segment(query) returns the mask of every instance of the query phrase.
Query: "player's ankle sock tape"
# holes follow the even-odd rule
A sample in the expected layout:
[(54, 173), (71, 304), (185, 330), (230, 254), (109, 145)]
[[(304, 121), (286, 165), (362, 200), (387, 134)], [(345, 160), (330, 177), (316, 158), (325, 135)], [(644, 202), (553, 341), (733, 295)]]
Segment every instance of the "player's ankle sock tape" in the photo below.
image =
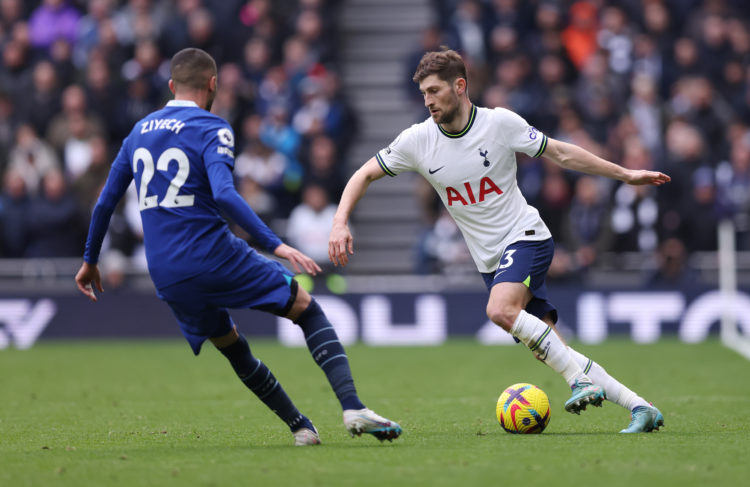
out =
[(295, 321), (303, 331), (308, 348), (314, 360), (326, 375), (332, 388), (344, 409), (360, 409), (364, 407), (358, 398), (345, 351), (332, 325), (315, 299), (312, 299), (310, 305)]
[(237, 341), (227, 347), (219, 348), (220, 352), (228, 359), (240, 379), (252, 392), (284, 421), (288, 424), (293, 423), (300, 414), (280, 384), (265, 364), (253, 356), (245, 337), (241, 335)]

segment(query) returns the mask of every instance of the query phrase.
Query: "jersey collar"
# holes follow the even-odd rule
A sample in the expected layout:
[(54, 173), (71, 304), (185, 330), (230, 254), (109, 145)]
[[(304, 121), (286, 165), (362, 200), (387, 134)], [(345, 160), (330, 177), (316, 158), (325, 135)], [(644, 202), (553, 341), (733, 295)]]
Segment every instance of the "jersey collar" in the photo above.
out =
[(461, 137), (467, 133), (473, 125), (476, 115), (477, 110), (476, 105), (472, 104), (470, 115), (469, 119), (465, 127), (459, 132), (455, 133), (444, 130), (442, 126), (438, 123), (438, 127), (442, 134), (450, 138), (457, 138)]
[(169, 100), (166, 105), (172, 107), (198, 107), (198, 106), (194, 101), (188, 100)]

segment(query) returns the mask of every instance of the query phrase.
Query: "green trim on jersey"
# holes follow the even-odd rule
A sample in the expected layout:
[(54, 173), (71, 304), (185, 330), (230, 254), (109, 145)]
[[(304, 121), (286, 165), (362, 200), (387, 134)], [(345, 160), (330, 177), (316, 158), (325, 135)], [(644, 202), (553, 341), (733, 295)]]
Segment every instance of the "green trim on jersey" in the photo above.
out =
[(442, 126), (438, 123), (438, 127), (442, 134), (450, 138), (458, 138), (463, 136), (469, 131), (473, 124), (476, 118), (477, 110), (476, 105), (472, 104), (469, 120), (463, 130), (457, 133), (447, 132), (449, 131), (444, 130)]
[(391, 171), (386, 165), (384, 161), (382, 159), (379, 153), (375, 155), (375, 157), (382, 170), (389, 176), (394, 177), (397, 175)]
[(523, 284), (528, 288), (529, 286), (530, 288), (530, 276), (531, 278), (530, 274), (522, 283)]
[(540, 148), (537, 152), (533, 157), (533, 158), (537, 158), (541, 156), (544, 152), (546, 150), (548, 139), (546, 135), (543, 135), (542, 143), (541, 144)]

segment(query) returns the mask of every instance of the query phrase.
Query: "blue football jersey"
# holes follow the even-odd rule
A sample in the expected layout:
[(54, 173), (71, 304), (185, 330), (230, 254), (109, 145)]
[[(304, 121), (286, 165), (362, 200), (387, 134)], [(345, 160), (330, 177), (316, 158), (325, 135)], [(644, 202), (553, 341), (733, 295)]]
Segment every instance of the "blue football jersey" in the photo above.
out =
[(226, 164), (232, 169), (234, 165), (234, 137), (232, 129), (225, 120), (200, 108), (193, 102), (172, 100), (162, 109), (152, 113), (137, 123), (125, 140), (113, 164), (113, 169), (125, 171), (133, 176), (143, 225), (145, 250), (151, 276), (157, 288), (169, 285), (202, 273), (215, 270), (238, 252), (247, 251), (247, 246), (231, 233), (213, 197), (206, 168), (213, 164)]

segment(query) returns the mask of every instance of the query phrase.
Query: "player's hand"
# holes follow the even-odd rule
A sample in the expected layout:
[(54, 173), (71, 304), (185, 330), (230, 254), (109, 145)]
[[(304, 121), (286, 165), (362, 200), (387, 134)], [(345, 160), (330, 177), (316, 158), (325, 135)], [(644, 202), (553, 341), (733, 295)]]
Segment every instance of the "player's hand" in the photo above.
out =
[(645, 185), (647, 184), (659, 186), (663, 184), (671, 181), (671, 177), (660, 172), (643, 170), (630, 170), (626, 179), (625, 182), (632, 185)]
[(287, 260), (290, 262), (297, 273), (305, 272), (313, 276), (322, 271), (318, 264), (314, 260), (295, 248), (283, 243), (274, 250), (274, 255)]
[(341, 265), (343, 268), (348, 262), (348, 256), (349, 254), (353, 255), (353, 239), (350, 230), (346, 224), (338, 224), (334, 223), (329, 239), (329, 260), (336, 266)]
[(75, 277), (75, 279), (78, 289), (85, 295), (94, 302), (98, 300), (93, 289), (93, 284), (95, 284), (98, 291), (103, 292), (100, 273), (97, 265), (92, 265), (86, 262), (84, 262)]

